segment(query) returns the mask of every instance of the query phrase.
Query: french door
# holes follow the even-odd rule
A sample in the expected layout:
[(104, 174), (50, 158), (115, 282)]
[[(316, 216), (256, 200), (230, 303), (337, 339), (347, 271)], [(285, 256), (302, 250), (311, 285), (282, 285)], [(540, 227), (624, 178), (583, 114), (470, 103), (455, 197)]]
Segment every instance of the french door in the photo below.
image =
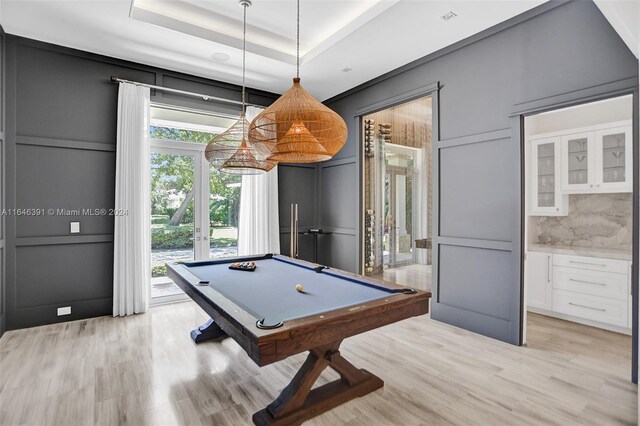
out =
[(152, 302), (159, 303), (176, 300), (187, 296), (167, 277), (165, 264), (169, 262), (201, 260), (208, 259), (210, 250), (209, 243), (210, 228), (209, 217), (209, 165), (203, 154), (204, 146), (190, 143), (172, 142), (170, 148), (165, 141), (158, 143), (152, 140), (150, 161), (151, 173), (151, 197), (152, 271), (151, 286)]

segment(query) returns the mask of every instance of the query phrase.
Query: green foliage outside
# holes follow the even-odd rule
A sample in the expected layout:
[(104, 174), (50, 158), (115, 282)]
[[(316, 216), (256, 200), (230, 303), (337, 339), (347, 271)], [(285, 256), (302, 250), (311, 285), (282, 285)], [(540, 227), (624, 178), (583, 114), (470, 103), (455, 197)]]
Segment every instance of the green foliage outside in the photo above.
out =
[(151, 239), (152, 241), (152, 249), (174, 249), (193, 248), (193, 224), (188, 224), (175, 226), (171, 226), (164, 224), (159, 225), (155, 223), (152, 227)]
[[(179, 156), (167, 154), (154, 154), (152, 158), (152, 179), (151, 183), (152, 203), (152, 214), (156, 219), (155, 224), (163, 223), (163, 218), (167, 217), (166, 224), (170, 222), (179, 207), (171, 206), (171, 195), (180, 197), (181, 201), (189, 195), (193, 188), (193, 158), (189, 156)], [(212, 226), (226, 226), (237, 227), (240, 196), (240, 188), (241, 176), (226, 174), (211, 167), (210, 172), (210, 195), (209, 206), (210, 222)], [(150, 138), (163, 140), (186, 141), (207, 144), (215, 135), (211, 133), (180, 129), (151, 126)], [(186, 210), (177, 225), (194, 223), (194, 203), (190, 202)]]
[[(191, 249), (193, 246), (193, 224), (187, 224), (175, 226), (161, 225), (152, 225), (152, 248), (161, 250), (176, 249)], [(218, 236), (218, 228), (213, 228), (212, 233), (210, 247), (214, 248), (231, 247), (237, 245), (237, 239), (234, 235), (223, 237)]]
[(166, 263), (162, 262), (157, 262), (159, 263), (153, 263), (152, 265), (152, 269), (151, 274), (152, 278), (161, 277), (165, 277), (167, 276), (167, 272)]

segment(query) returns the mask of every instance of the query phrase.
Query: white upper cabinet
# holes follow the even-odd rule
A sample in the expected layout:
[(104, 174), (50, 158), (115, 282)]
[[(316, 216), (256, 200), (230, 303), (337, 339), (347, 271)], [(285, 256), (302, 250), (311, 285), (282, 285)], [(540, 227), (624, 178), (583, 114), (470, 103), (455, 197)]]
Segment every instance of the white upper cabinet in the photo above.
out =
[(531, 188), (530, 215), (559, 216), (568, 215), (568, 194), (631, 192), (633, 175), (632, 160), (632, 127), (630, 122), (618, 122), (601, 125), (533, 136), (530, 140), (531, 175)]
[(541, 139), (531, 141), (530, 145), (532, 162), (531, 185), (531, 192), (532, 196), (530, 210), (530, 215), (556, 216), (568, 215), (568, 198), (561, 193), (560, 176), (561, 170), (560, 137)]
[(594, 141), (593, 132), (584, 132), (565, 136), (561, 138), (562, 163), (561, 167), (562, 183), (562, 191), (566, 193), (582, 193), (593, 192), (596, 178), (595, 167)]
[(632, 192), (632, 186), (633, 171), (632, 160), (632, 126), (623, 126), (604, 130), (595, 131), (595, 149), (597, 154), (595, 163), (596, 185), (597, 192)]

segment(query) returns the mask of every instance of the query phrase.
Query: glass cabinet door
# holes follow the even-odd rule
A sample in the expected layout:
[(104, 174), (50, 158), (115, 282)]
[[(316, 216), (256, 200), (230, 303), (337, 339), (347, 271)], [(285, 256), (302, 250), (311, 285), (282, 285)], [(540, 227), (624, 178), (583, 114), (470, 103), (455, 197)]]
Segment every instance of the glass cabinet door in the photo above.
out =
[(555, 159), (554, 153), (555, 145), (552, 141), (551, 143), (545, 143), (537, 145), (538, 172), (537, 174), (538, 186), (538, 207), (553, 207), (555, 204)]
[(605, 191), (624, 192), (632, 190), (632, 133), (631, 126), (624, 126), (596, 132), (596, 148), (597, 152), (596, 169), (596, 189), (599, 191)]
[(532, 166), (531, 180), (532, 194), (530, 213), (532, 215), (564, 215), (566, 210), (563, 200), (567, 196), (563, 196), (560, 192), (560, 185), (559, 178), (560, 164), (559, 160), (560, 156), (560, 138), (552, 138), (548, 139), (535, 140), (531, 142)]
[(571, 193), (588, 192), (594, 188), (594, 162), (593, 135), (590, 133), (573, 134), (562, 138), (562, 190)]

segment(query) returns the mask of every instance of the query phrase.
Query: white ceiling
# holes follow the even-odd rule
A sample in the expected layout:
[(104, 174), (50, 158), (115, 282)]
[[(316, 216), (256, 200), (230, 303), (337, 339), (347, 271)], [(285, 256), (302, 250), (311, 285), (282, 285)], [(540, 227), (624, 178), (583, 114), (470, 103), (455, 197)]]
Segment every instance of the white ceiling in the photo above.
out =
[[(0, 23), (6, 32), (69, 47), (232, 83), (241, 83), (242, 9), (235, 0), (0, 0)], [(458, 0), (454, 1), (416, 0), (301, 0), (301, 74), (303, 86), (321, 101), (508, 19), (540, 4), (546, 0)], [(247, 86), (280, 93), (288, 88), (295, 73), (295, 0), (255, 0), (247, 12), (248, 31)], [(227, 53), (231, 58), (221, 64), (212, 59), (213, 53)], [(440, 18), (450, 10), (459, 16), (447, 21)]]
[(618, 0), (614, 1), (608, 0), (594, 0), (594, 2), (629, 48), (634, 54), (636, 58), (640, 58), (640, 1), (636, 0)]

